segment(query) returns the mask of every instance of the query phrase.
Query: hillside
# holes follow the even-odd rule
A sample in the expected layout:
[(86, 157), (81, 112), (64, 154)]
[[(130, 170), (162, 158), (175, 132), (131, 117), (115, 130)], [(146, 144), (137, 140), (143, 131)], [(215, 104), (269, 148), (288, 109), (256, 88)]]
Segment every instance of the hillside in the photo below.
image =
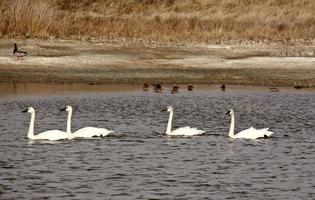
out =
[(315, 39), (315, 1), (311, 0), (195, 0), (75, 0), (0, 0), (0, 36), (8, 38), (55, 38), (78, 39), (119, 39), (170, 42), (195, 42), (218, 43), (229, 41), (248, 41), (278, 42), (307, 41)]

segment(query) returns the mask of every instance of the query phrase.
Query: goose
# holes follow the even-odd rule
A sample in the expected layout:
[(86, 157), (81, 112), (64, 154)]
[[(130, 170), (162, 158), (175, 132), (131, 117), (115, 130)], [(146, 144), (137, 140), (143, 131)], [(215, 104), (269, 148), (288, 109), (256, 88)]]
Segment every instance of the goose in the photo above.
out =
[(173, 107), (170, 106), (166, 109), (168, 110), (162, 110), (165, 111), (170, 112), (168, 123), (166, 131), (166, 134), (170, 136), (189, 136), (200, 135), (204, 133), (206, 131), (200, 130), (199, 130), (196, 128), (192, 128), (188, 126), (186, 127), (179, 128), (175, 130), (172, 131), (172, 123), (174, 110)]
[(13, 53), (16, 57), (17, 59), (22, 58), (23, 60), (23, 57), (28, 55), (28, 53), (26, 51), (20, 50), (17, 48), (17, 44), (15, 42), (14, 44), (14, 48)]
[(229, 132), (228, 136), (235, 139), (239, 138), (250, 139), (254, 139), (270, 137), (273, 133), (273, 132), (267, 130), (270, 128), (256, 129), (252, 127), (251, 127), (238, 133), (235, 135), (234, 136), (235, 119), (234, 114), (234, 110), (230, 108), (226, 114), (230, 114), (231, 116), (231, 123)]
[(57, 140), (61, 140), (70, 139), (72, 138), (71, 135), (70, 135), (65, 132), (58, 130), (50, 130), (34, 135), (34, 128), (35, 114), (35, 110), (33, 107), (29, 107), (28, 109), (21, 111), (24, 113), (26, 112), (31, 113), (31, 118), (28, 133), (27, 137), (30, 139), (35, 140), (53, 140), (53, 141)]
[(60, 110), (62, 111), (66, 111), (68, 112), (67, 125), (66, 131), (67, 133), (72, 135), (75, 138), (86, 138), (99, 137), (103, 137), (109, 135), (107, 134), (114, 132), (112, 131), (104, 128), (88, 127), (82, 128), (73, 133), (71, 133), (71, 124), (72, 110), (73, 110), (71, 106), (67, 106), (64, 108)]

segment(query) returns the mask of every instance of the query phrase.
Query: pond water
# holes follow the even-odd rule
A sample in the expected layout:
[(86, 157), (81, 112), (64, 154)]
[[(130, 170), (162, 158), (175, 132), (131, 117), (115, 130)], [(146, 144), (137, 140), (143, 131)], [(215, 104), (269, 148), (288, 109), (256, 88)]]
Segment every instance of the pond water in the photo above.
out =
[[(173, 95), (168, 92), (158, 93), (134, 90), (114, 92), (88, 92), (10, 95), (0, 97), (0, 199), (155, 199), (302, 199), (313, 199), (315, 195), (315, 134), (315, 93), (291, 92), (272, 93), (263, 91), (248, 92), (244, 91), (229, 91), (225, 92), (198, 90), (191, 92), (182, 92)], [(66, 113), (58, 110), (67, 105), (73, 106), (72, 131), (87, 126), (105, 127), (119, 133), (116, 137), (107, 137), (99, 139), (92, 139), (49, 142), (45, 141), (31, 141), (26, 138), (30, 118), (29, 114), (20, 112), (29, 106), (33, 106), (36, 110), (35, 133), (51, 129), (66, 130)], [(230, 108), (234, 108), (236, 117), (236, 132), (252, 126), (259, 128), (269, 127), (275, 134), (271, 138), (259, 140), (234, 140), (227, 137), (231, 118), (224, 113)], [(169, 105), (174, 106), (174, 128), (188, 125), (207, 131), (204, 135), (190, 138), (168, 137), (164, 135), (169, 114), (160, 110)]]

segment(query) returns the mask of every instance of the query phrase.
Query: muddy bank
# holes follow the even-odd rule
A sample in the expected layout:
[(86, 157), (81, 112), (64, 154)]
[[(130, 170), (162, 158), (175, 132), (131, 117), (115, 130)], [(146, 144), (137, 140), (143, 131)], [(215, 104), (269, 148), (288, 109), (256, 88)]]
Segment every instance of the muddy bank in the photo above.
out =
[(153, 85), (149, 85), (144, 88), (142, 84), (89, 84), (79, 83), (63, 84), (59, 83), (55, 84), (49, 83), (0, 83), (0, 98), (15, 98), (20, 95), (49, 95), (53, 94), (56, 95), (90, 93), (124, 93), (128, 92), (145, 93), (156, 93), (173, 94), (192, 93), (209, 92), (213, 93), (224, 92), (241, 92), (246, 93), (257, 92), (272, 93), (270, 92), (291, 93), (297, 93), (302, 94), (313, 93), (315, 92), (315, 88), (309, 88), (301, 90), (297, 90), (294, 88), (289, 86), (277, 87), (260, 86), (244, 85), (226, 85), (225, 89), (226, 90), (222, 91), (221, 85), (211, 84), (195, 84), (190, 87), (188, 87), (192, 85), (182, 84), (176, 84), (177, 88), (175, 92), (174, 85), (170, 84), (161, 84), (161, 90), (156, 90)]
[[(315, 86), (315, 44), (286, 45), (276, 44), (246, 44), (216, 45), (194, 44), (148, 44), (135, 42), (103, 41), (78, 41), (56, 40), (25, 40), (21, 41), (7, 40), (0, 40), (0, 82), (25, 83), (87, 83), (91, 84), (112, 83), (141, 84), (145, 82), (149, 83), (190, 84), (188, 83), (213, 84), (270, 85), (292, 85), (297, 84)], [(14, 41), (18, 43), (20, 47), (28, 51), (29, 55), (22, 60), (17, 60), (12, 53)]]

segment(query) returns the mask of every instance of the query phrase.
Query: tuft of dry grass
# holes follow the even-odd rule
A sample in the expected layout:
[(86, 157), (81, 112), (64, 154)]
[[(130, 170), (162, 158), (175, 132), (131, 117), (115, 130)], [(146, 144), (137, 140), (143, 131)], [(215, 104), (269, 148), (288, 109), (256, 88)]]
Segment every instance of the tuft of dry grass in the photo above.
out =
[(10, 37), (20, 36), (25, 37), (91, 38), (106, 39), (112, 39), (123, 38), (132, 40), (137, 39), (152, 41), (172, 42), (185, 41), (207, 42), (211, 43), (230, 40), (277, 41), (287, 42), (293, 40), (315, 40), (315, 1), (311, 0), (234, 0), (116, 0), (0, 0), (0, 12), (1, 16), (0, 23), (0, 35)]
[(12, 0), (8, 1), (2, 0), (0, 3), (0, 11), (1, 15), (0, 24), (0, 32), (1, 36), (6, 36), (13, 37), (17, 36), (32, 37), (45, 37), (49, 36), (55, 32), (56, 27), (55, 27), (57, 20), (56, 16), (58, 11), (53, 1), (45, 0), (44, 1), (38, 0)]

